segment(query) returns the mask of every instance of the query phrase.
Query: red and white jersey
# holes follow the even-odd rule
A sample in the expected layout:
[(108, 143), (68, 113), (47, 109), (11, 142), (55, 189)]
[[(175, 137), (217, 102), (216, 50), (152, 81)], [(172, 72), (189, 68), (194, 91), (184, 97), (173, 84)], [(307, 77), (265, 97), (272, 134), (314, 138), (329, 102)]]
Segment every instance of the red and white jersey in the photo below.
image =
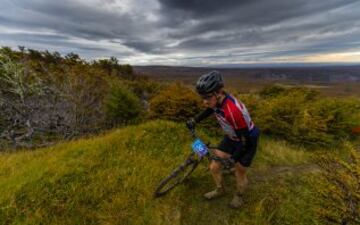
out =
[(250, 131), (253, 129), (254, 125), (249, 114), (249, 113), (244, 104), (232, 96), (226, 93), (226, 96), (222, 103), (220, 107), (214, 109), (216, 117), (220, 125), (224, 131), (226, 135), (228, 135), (230, 139), (234, 140), (239, 141), (239, 140), (235, 132), (235, 130), (246, 128)]

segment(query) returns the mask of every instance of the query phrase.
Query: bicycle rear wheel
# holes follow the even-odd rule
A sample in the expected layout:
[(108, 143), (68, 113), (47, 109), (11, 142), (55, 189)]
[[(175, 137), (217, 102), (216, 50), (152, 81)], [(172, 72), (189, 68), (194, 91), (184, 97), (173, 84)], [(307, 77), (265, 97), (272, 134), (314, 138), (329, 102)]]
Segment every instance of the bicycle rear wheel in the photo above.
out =
[(199, 160), (193, 158), (193, 154), (191, 154), (187, 159), (168, 176), (161, 181), (155, 190), (154, 195), (154, 197), (159, 197), (167, 193), (179, 184), (181, 184), (195, 169), (198, 165), (199, 164)]

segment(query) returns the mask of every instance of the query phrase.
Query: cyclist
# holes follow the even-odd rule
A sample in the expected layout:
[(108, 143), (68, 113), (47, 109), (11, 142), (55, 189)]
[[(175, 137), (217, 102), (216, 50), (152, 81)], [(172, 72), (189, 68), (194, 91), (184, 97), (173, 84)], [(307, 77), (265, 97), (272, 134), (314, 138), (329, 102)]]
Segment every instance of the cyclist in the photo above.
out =
[[(246, 173), (247, 169), (251, 164), (256, 152), (257, 144), (259, 135), (259, 131), (255, 126), (251, 119), (249, 114), (244, 104), (228, 93), (224, 91), (224, 84), (222, 76), (217, 70), (203, 75), (197, 80), (196, 89), (198, 93), (202, 98), (204, 103), (207, 108), (201, 113), (186, 122), (187, 128), (193, 129), (197, 123), (213, 114), (222, 128), (225, 134), (223, 139), (214, 152), (216, 156), (227, 159), (229, 163), (233, 164), (235, 169), (236, 183), (236, 191), (232, 200), (228, 205), (232, 208), (239, 208), (243, 202), (242, 196), (247, 185), (248, 181)], [(216, 189), (205, 194), (204, 197), (209, 200), (219, 197), (225, 194), (225, 190), (223, 185), (222, 166), (220, 162), (212, 160), (209, 167), (216, 185)]]

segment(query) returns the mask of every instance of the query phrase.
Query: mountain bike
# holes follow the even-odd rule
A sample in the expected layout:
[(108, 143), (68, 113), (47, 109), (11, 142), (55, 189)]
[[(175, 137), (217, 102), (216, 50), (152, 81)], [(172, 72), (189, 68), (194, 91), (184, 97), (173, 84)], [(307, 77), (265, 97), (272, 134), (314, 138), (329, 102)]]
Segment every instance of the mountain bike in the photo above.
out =
[(233, 166), (229, 160), (216, 156), (214, 152), (215, 147), (209, 145), (209, 143), (205, 144), (195, 133), (195, 128), (190, 130), (191, 135), (194, 140), (191, 146), (192, 151), (182, 164), (177, 167), (166, 177), (160, 181), (156, 188), (154, 192), (154, 197), (158, 197), (162, 196), (167, 193), (179, 184), (183, 183), (186, 178), (193, 172), (202, 160), (204, 158), (208, 158), (209, 161), (213, 160), (218, 161), (223, 165), (225, 169), (230, 170)]

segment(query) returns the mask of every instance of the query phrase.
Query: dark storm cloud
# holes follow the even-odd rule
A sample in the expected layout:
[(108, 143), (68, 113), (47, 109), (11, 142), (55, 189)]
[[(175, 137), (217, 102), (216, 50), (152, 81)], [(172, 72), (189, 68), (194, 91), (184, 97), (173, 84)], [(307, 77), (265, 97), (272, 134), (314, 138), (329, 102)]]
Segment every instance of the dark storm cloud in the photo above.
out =
[[(259, 0), (257, 8), (267, 8), (269, 13), (264, 10), (255, 10), (252, 3), (247, 3), (238, 9), (232, 14), (233, 8), (225, 8), (222, 10), (228, 10), (225, 17), (213, 12), (213, 15), (199, 20), (194, 25), (180, 30), (176, 30), (172, 35), (173, 38), (183, 39), (176, 48), (184, 50), (189, 50), (206, 52), (210, 55), (216, 51), (221, 53), (215, 53), (217, 58), (231, 59), (236, 58), (245, 61), (248, 59), (255, 61), (263, 59), (271, 59), (271, 57), (305, 55), (307, 54), (336, 53), (347, 51), (360, 51), (360, 44), (355, 42), (360, 39), (360, 6), (359, 2), (349, 1), (345, 2), (335, 1), (330, 1), (321, 5), (313, 4), (309, 3), (305, 6), (294, 4), (296, 7), (287, 7), (288, 10), (271, 10), (274, 5), (278, 7), (280, 3), (272, 5), (266, 4), (261, 5)], [(197, 10), (193, 9), (193, 15), (192, 19), (200, 18), (204, 14), (201, 8)], [(257, 53), (244, 54), (242, 50), (236, 50), (237, 47), (248, 48), (244, 51), (251, 51), (253, 48), (258, 49)], [(212, 36), (200, 35), (212, 32), (216, 34)], [(261, 46), (272, 46), (271, 51), (265, 47), (261, 50)], [(171, 9), (167, 9), (163, 9), (171, 14)], [(173, 10), (183, 9), (180, 6)], [(290, 1), (288, 2), (294, 3), (297, 1)], [(213, 17), (218, 17), (218, 19), (213, 19)]]
[(334, 0), (320, 1), (298, 0), (252, 0), (226, 0), (222, 1), (212, 0), (211, 1), (205, 0), (190, 1), (174, 0), (159, 0), (162, 4), (162, 14), (165, 16), (164, 23), (174, 27), (180, 20), (184, 20), (181, 24), (185, 24), (189, 20), (196, 20), (200, 23), (192, 28), (201, 32), (209, 30), (214, 30), (234, 27), (246, 27), (270, 25), (279, 22), (293, 18), (305, 16), (317, 13), (322, 13), (335, 8), (342, 7), (359, 1), (357, 0)]
[[(100, 47), (90, 46), (84, 45), (86, 44), (77, 43), (73, 43), (69, 38), (65, 36), (55, 35), (33, 34), (24, 34), (20, 35), (16, 34), (0, 34), (0, 44), (1, 46), (1, 42), (9, 41), (18, 43), (18, 46), (22, 46), (26, 44), (27, 42), (31, 42), (35, 44), (37, 44), (37, 46), (60, 46), (64, 49), (76, 49), (84, 51), (91, 51), (104, 52), (108, 51), (108, 49)], [(69, 52), (70, 51), (60, 51), (60, 52), (65, 54)]]
[[(79, 51), (90, 57), (113, 54), (119, 57), (143, 55), (168, 58), (187, 63), (192, 59), (208, 59), (215, 58), (247, 60), (271, 59), (271, 57), (286, 56), (359, 50), (358, 43), (360, 39), (360, 0), (332, 0), (322, 1), (300, 0), (196, 0), (192, 1), (176, 0), (158, 0), (146, 1), (136, 0), (123, 2), (119, 0), (66, 0), (58, 1), (36, 0), (0, 0), (0, 44), (13, 43), (19, 42), (23, 45), (43, 45), (51, 50), (51, 46), (63, 48), (70, 51)], [(104, 42), (110, 44), (101, 46)]]
[[(232, 30), (240, 30), (249, 28), (260, 31), (264, 27), (297, 18), (301, 19), (311, 15), (322, 14), (326, 15), (331, 10), (351, 4), (360, 2), (357, 0), (349, 0), (345, 1), (341, 0), (313, 1), (305, 0), (294, 0), (290, 1), (284, 0), (277, 0), (267, 1), (269, 0), (245, 1), (218, 1), (214, 0), (208, 5), (206, 0), (188, 1), (174, 0), (176, 1), (161, 0), (164, 25), (172, 27), (178, 25), (180, 29), (171, 33), (169, 37), (178, 38), (183, 38), (211, 31), (218, 31), (220, 32)], [(353, 11), (357, 14), (356, 18), (360, 19), (360, 9), (358, 3)], [(194, 21), (193, 25), (189, 25), (189, 21)], [(344, 18), (336, 18), (340, 22)], [(329, 21), (329, 24), (334, 21)], [(312, 21), (315, 23), (318, 21)]]
[(146, 40), (141, 41), (139, 40), (130, 40), (123, 43), (124, 44), (129, 47), (136, 49), (142, 52), (157, 52), (157, 48), (159, 48), (162, 44), (161, 42), (157, 42), (155, 41), (151, 42), (147, 42)]
[[(163, 25), (178, 28), (168, 33), (168, 38), (176, 40), (181, 40), (178, 45), (173, 47), (175, 49), (199, 51), (227, 50), (232, 48), (241, 47), (255, 47), (263, 45), (275, 45), (280, 46), (286, 44), (291, 44), (293, 49), (298, 49), (301, 54), (306, 50), (305, 45), (317, 46), (319, 39), (329, 39), (333, 41), (322, 49), (345, 49), (343, 43), (349, 37), (347, 31), (357, 29), (358, 31), (351, 34), (354, 39), (360, 39), (359, 31), (360, 7), (359, 1), (348, 1), (332, 0), (324, 2), (316, 2), (304, 0), (286, 1), (267, 1), (263, 0), (253, 1), (213, 1), (212, 4), (205, 4), (210, 1), (168, 1), (164, 0), (162, 5)], [(270, 27), (283, 23), (276, 28)], [(309, 35), (314, 36), (309, 39)]]
[[(6, 25), (27, 28), (43, 28), (52, 29), (58, 31), (59, 33), (82, 37), (93, 40), (115, 38), (123, 36), (131, 36), (132, 18), (123, 13), (114, 13), (103, 10), (95, 5), (91, 6), (83, 3), (69, 0), (55, 1), (35, 0), (37, 1), (16, 0), (12, 2), (12, 7), (16, 7), (16, 13), (10, 12), (11, 13), (3, 12), (3, 18), (1, 21)], [(8, 18), (4, 19), (5, 15)]]

